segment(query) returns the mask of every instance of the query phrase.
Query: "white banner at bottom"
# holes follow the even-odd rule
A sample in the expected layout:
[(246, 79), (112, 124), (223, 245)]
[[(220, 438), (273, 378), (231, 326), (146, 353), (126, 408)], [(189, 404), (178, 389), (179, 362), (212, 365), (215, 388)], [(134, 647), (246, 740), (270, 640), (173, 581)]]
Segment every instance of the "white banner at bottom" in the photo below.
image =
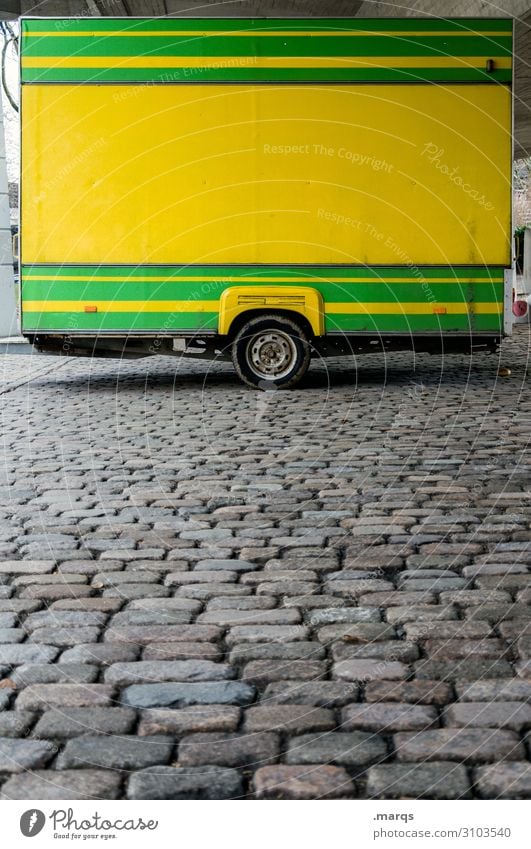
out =
[(282, 801), (134, 801), (6, 801), (0, 802), (3, 846), (10, 848), (31, 845), (32, 849), (89, 844), (98, 848), (135, 849), (156, 844), (162, 847), (196, 846), (202, 849), (277, 849), (300, 847), (307, 849), (364, 849), (368, 847), (454, 849), (491, 846), (496, 849), (527, 849), (531, 843), (525, 815), (529, 810), (526, 801), (369, 801), (363, 800), (286, 802)]

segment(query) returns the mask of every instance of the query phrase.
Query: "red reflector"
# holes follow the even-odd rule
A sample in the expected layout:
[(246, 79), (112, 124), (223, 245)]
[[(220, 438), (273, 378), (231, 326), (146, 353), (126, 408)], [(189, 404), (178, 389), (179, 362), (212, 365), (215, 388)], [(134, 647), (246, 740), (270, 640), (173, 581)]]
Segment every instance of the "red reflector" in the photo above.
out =
[(522, 317), (526, 315), (528, 310), (528, 305), (526, 301), (521, 300), (517, 300), (513, 302), (512, 308), (513, 314), (517, 317)]
[(433, 313), (442, 315), (447, 313), (447, 308), (445, 307), (434, 307), (433, 309)]
[(87, 313), (95, 313), (98, 311), (98, 307), (94, 305), (86, 305), (84, 308), (84, 312)]

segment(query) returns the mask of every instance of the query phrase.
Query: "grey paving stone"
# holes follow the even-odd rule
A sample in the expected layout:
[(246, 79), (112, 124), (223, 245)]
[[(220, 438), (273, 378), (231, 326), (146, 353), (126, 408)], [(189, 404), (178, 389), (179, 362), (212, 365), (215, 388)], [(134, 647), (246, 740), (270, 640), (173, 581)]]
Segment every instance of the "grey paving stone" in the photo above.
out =
[(159, 764), (166, 764), (170, 760), (174, 746), (173, 737), (160, 735), (139, 737), (122, 735), (115, 737), (104, 735), (91, 736), (85, 735), (69, 740), (57, 760), (57, 770), (70, 769), (93, 768), (132, 770)]
[(0, 713), (0, 738), (7, 737), (25, 737), (28, 731), (34, 723), (35, 718), (35, 714), (29, 711), (24, 711), (6, 710)]
[(142, 660), (189, 660), (196, 659), (218, 661), (222, 660), (224, 655), (218, 645), (206, 642), (177, 642), (173, 643), (156, 643), (145, 646), (142, 650)]
[(232, 681), (222, 681), (218, 682), (182, 683), (137, 684), (124, 688), (122, 695), (123, 704), (140, 709), (158, 707), (183, 707), (196, 704), (225, 704), (244, 705), (248, 704), (253, 700), (255, 693), (254, 687), (242, 682)]
[(117, 663), (134, 661), (138, 656), (140, 652), (140, 648), (133, 645), (108, 644), (100, 643), (91, 643), (76, 645), (63, 651), (58, 661), (59, 665), (82, 664), (105, 666)]
[(109, 627), (134, 626), (159, 626), (183, 624), (188, 624), (193, 620), (193, 615), (190, 611), (178, 610), (169, 610), (158, 612), (151, 610), (130, 610), (129, 609), (115, 613)]
[(450, 762), (435, 762), (427, 764), (409, 764), (391, 763), (369, 767), (367, 778), (367, 794), (370, 798), (389, 799), (395, 798), (400, 799), (466, 799), (471, 798), (471, 788), (466, 769), (463, 765)]
[(256, 660), (245, 665), (242, 672), (242, 679), (258, 685), (264, 686), (272, 681), (283, 680), (289, 681), (294, 680), (314, 680), (325, 677), (326, 667), (325, 662), (317, 660), (276, 660)]
[(365, 689), (365, 698), (367, 702), (399, 702), (403, 703), (445, 705), (453, 699), (453, 689), (447, 684), (439, 681), (421, 680), (403, 681), (399, 680), (387, 681), (380, 681), (376, 680), (367, 682)]
[(16, 709), (41, 710), (51, 707), (78, 707), (107, 706), (112, 703), (115, 690), (113, 686), (96, 683), (92, 684), (55, 683), (51, 684), (39, 684), (28, 686), (16, 697)]
[(15, 644), (19, 643), (23, 641), (26, 635), (22, 629), (11, 628), (1, 629), (0, 627), (0, 644), (6, 645), (9, 644)]
[(346, 642), (334, 643), (330, 648), (329, 653), (334, 661), (365, 659), (374, 659), (382, 661), (397, 661), (408, 664), (417, 660), (420, 655), (420, 648), (418, 644), (412, 641), (398, 640), (376, 642)]
[(149, 598), (132, 600), (126, 608), (130, 611), (151, 611), (155, 612), (178, 611), (187, 611), (193, 614), (201, 611), (201, 602), (192, 599), (175, 597), (169, 598)]
[(276, 598), (269, 596), (262, 596), (234, 597), (220, 596), (208, 599), (206, 606), (207, 611), (252, 610), (270, 610), (276, 607), (277, 603)]
[(84, 628), (88, 626), (103, 626), (109, 617), (107, 613), (99, 611), (76, 611), (48, 610), (33, 613), (26, 617), (23, 624), (24, 630), (30, 633), (38, 629), (45, 628), (80, 627)]
[(130, 663), (114, 663), (105, 670), (104, 679), (106, 683), (122, 686), (138, 683), (173, 681), (181, 682), (210, 681), (222, 680), (234, 677), (234, 670), (228, 665), (205, 660), (186, 660), (182, 661), (137, 661)]
[(371, 730), (385, 733), (399, 731), (406, 731), (421, 730), (437, 724), (438, 716), (435, 707), (429, 706), (380, 702), (373, 704), (358, 704), (350, 705), (344, 708), (341, 715), (341, 727), (345, 730)]
[(463, 728), (451, 729), (447, 728), (416, 732), (403, 732), (395, 735), (395, 746), (398, 759), (404, 761), (455, 760), (461, 762), (467, 761), (479, 763), (500, 760), (520, 760), (524, 753), (523, 746), (517, 735), (513, 731), (493, 729)]
[(0, 613), (0, 628), (4, 629), (5, 628), (11, 628), (15, 626), (17, 621), (17, 616), (13, 613)]
[(117, 587), (111, 587), (104, 590), (103, 595), (106, 598), (118, 598), (127, 601), (137, 599), (144, 599), (147, 597), (165, 597), (170, 595), (170, 591), (165, 587), (155, 584), (143, 583), (139, 582), (137, 583), (130, 583), (121, 585)]
[(243, 735), (227, 733), (198, 733), (184, 737), (179, 744), (178, 753), (178, 760), (181, 766), (186, 767), (192, 766), (215, 765), (234, 767), (256, 768), (263, 765), (274, 762), (278, 757), (279, 751), (279, 739), (278, 734), (267, 732), (257, 732), (252, 734)]
[(260, 610), (210, 610), (202, 614), (198, 617), (197, 621), (203, 623), (218, 625), (222, 627), (230, 627), (240, 625), (253, 625), (257, 624), (272, 625), (283, 625), (298, 624), (301, 620), (299, 612), (293, 608), (286, 609)]
[(121, 775), (113, 770), (77, 769), (60, 771), (44, 770), (37, 770), (10, 777), (0, 790), (0, 798), (18, 800), (72, 800), (115, 799), (119, 798), (122, 780)]
[(496, 702), (469, 702), (462, 704), (453, 704), (447, 707), (443, 714), (443, 723), (447, 726), (488, 728), (507, 728), (517, 731), (527, 727), (531, 727), (531, 705), (521, 701), (498, 701)]
[(50, 627), (38, 628), (31, 633), (28, 640), (32, 643), (44, 644), (62, 647), (69, 647), (79, 642), (88, 643), (97, 641), (101, 632), (101, 628), (97, 627), (56, 628)]
[(531, 764), (523, 761), (521, 762), (499, 763), (477, 768), (474, 772), (475, 782), (481, 798), (490, 799), (531, 799)]
[(56, 658), (59, 653), (59, 648), (54, 645), (37, 645), (25, 643), (24, 644), (0, 645), (0, 663), (12, 666), (27, 664), (50, 663)]
[(110, 627), (105, 633), (104, 638), (106, 642), (119, 643), (131, 643), (137, 645), (146, 645), (150, 643), (157, 642), (214, 641), (221, 636), (220, 629), (212, 625), (193, 625), (133, 626)]
[(308, 615), (308, 622), (314, 627), (330, 624), (370, 622), (379, 622), (381, 618), (380, 610), (376, 607), (368, 607), (350, 608), (342, 607), (336, 608), (335, 607), (315, 610)]
[(254, 775), (253, 783), (257, 799), (279, 799), (302, 800), (347, 798), (354, 795), (354, 787), (348, 772), (342, 767), (320, 765), (296, 766), (289, 766), (281, 764), (260, 767)]
[(66, 663), (63, 664), (31, 664), (19, 666), (10, 676), (19, 689), (29, 685), (38, 684), (65, 683), (74, 683), (79, 684), (96, 682), (100, 670), (95, 665)]
[(34, 735), (40, 738), (57, 739), (64, 739), (87, 734), (123, 735), (131, 732), (136, 719), (136, 714), (134, 710), (116, 707), (88, 708), (66, 708), (46, 710), (37, 723), (33, 731)]
[(387, 756), (387, 747), (383, 738), (377, 734), (358, 731), (348, 732), (336, 731), (319, 734), (304, 734), (295, 736), (290, 739), (285, 759), (288, 764), (307, 764), (328, 763), (351, 767), (355, 767), (378, 762)]
[(42, 767), (56, 754), (56, 748), (51, 742), (38, 740), (0, 738), (0, 773), (18, 773)]
[(178, 572), (168, 573), (165, 578), (165, 584), (169, 587), (181, 587), (189, 585), (217, 582), (222, 585), (226, 583), (229, 584), (237, 581), (238, 573), (235, 571), (194, 571), (188, 572)]
[(260, 568), (259, 564), (239, 559), (228, 559), (223, 560), (217, 559), (207, 559), (203, 560), (199, 560), (194, 567), (194, 571), (204, 571), (233, 571), (242, 572), (253, 571)]
[(452, 605), (424, 605), (408, 606), (403, 607), (399, 606), (389, 608), (386, 612), (387, 621), (392, 624), (402, 624), (408, 622), (413, 622), (417, 623), (422, 621), (433, 622), (441, 620), (456, 620), (458, 616), (456, 607)]
[(519, 678), (510, 678), (506, 679), (496, 679), (475, 681), (468, 683), (457, 682), (455, 686), (458, 697), (461, 702), (472, 702), (485, 701), (489, 702), (498, 701), (531, 701), (531, 681), (526, 681)]
[(424, 644), (424, 652), (433, 660), (473, 659), (480, 658), (499, 658), (506, 654), (507, 647), (502, 641), (494, 638), (479, 640), (427, 640)]
[(121, 598), (99, 598), (95, 597), (89, 598), (75, 598), (61, 598), (53, 602), (50, 606), (51, 611), (61, 610), (88, 611), (95, 611), (113, 612), (118, 610), (123, 606), (124, 602)]
[(7, 560), (0, 563), (0, 574), (11, 575), (20, 575), (26, 574), (30, 575), (43, 574), (47, 574), (52, 572), (56, 564), (56, 560), (36, 560), (25, 559), (21, 560)]
[(342, 680), (353, 681), (394, 680), (399, 680), (407, 677), (409, 671), (407, 666), (401, 662), (393, 661), (382, 661), (366, 659), (357, 659), (340, 661), (334, 665), (332, 673), (333, 678)]
[(238, 770), (214, 766), (196, 767), (176, 767), (158, 766), (145, 769), (131, 775), (128, 783), (127, 798), (131, 800), (220, 800), (240, 798), (244, 794), (242, 778)]
[(511, 664), (507, 660), (475, 657), (473, 664), (468, 657), (460, 660), (420, 660), (415, 665), (415, 674), (417, 678), (422, 679), (454, 681), (469, 681), (487, 678), (507, 678), (512, 674)]
[(288, 642), (301, 640), (305, 640), (309, 636), (309, 631), (307, 627), (300, 625), (256, 625), (252, 626), (248, 625), (239, 625), (231, 628), (226, 637), (227, 644), (232, 647), (240, 643)]
[(168, 733), (180, 735), (196, 732), (235, 731), (240, 721), (241, 711), (238, 707), (223, 705), (195, 705), (179, 709), (173, 708), (150, 709), (142, 711), (138, 731), (139, 735), (148, 735), (160, 733)]
[(315, 731), (329, 731), (335, 727), (335, 720), (333, 712), (329, 709), (304, 705), (293, 704), (275, 705), (263, 704), (248, 708), (245, 714), (243, 730), (249, 733), (261, 731), (275, 731), (287, 733), (301, 733)]
[(312, 681), (290, 680), (288, 681), (276, 681), (268, 684), (264, 691), (262, 699), (265, 704), (301, 704), (335, 708), (358, 700), (359, 690), (357, 684), (328, 681)]

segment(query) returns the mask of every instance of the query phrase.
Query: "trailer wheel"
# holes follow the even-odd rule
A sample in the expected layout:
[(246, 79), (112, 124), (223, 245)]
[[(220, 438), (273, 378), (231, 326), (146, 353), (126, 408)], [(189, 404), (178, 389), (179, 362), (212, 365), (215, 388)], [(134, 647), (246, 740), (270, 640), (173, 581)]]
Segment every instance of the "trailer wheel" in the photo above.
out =
[(235, 370), (242, 381), (252, 387), (264, 390), (273, 389), (287, 389), (296, 385), (307, 371), (311, 354), (308, 336), (304, 329), (292, 319), (280, 315), (268, 314), (252, 317), (240, 328), (232, 344), (232, 359)]

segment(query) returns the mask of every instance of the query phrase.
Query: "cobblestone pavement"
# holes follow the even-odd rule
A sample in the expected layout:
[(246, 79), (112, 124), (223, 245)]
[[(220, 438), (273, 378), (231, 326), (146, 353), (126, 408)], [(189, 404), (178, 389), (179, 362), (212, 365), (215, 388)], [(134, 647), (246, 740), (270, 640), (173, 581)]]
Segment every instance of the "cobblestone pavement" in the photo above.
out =
[[(500, 356), (440, 357), (401, 355), (367, 357), (315, 365), (302, 388), (288, 393), (256, 393), (239, 385), (229, 366), (159, 358), (121, 362), (6, 356), (1, 359), (2, 456), (0, 486), (0, 794), (5, 798), (325, 798), (348, 797), (510, 798), (531, 796), (527, 730), (531, 724), (531, 639), (529, 623), (531, 547), (530, 454), (531, 397), (526, 370), (530, 331), (521, 327)], [(500, 363), (513, 369), (510, 377), (497, 377)]]

